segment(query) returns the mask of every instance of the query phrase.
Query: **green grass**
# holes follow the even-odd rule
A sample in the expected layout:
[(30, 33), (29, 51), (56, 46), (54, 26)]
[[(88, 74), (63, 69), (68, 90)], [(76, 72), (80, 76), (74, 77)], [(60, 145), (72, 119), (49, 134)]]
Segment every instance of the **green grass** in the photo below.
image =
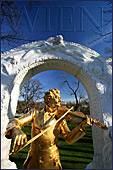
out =
[[(93, 149), (92, 132), (91, 127), (87, 127), (86, 131), (86, 135), (78, 141), (75, 143), (70, 145), (68, 144), (63, 140), (61, 135), (59, 135), (59, 149), (61, 160), (62, 165), (63, 169), (85, 169), (88, 163), (92, 162), (93, 160), (93, 156), (94, 154)], [(75, 126), (75, 125), (70, 122), (68, 122), (68, 125), (71, 131)]]
[[(85, 169), (88, 163), (92, 162), (93, 160), (93, 154), (94, 156), (93, 148), (92, 135), (92, 131), (91, 127), (87, 127), (86, 130), (86, 135), (78, 141), (75, 143), (70, 145), (65, 142), (61, 134), (59, 134), (58, 144), (60, 155), (61, 162), (63, 169)], [(26, 147), (18, 153), (14, 155), (11, 155), (10, 158), (11, 161), (16, 163), (18, 169), (22, 169), (22, 166), (27, 156), (28, 151), (30, 147), (29, 145)], [(22, 129), (27, 135), (28, 140), (30, 139), (31, 135), (31, 127), (32, 126), (28, 125), (22, 128)], [(68, 125), (70, 129), (71, 130), (76, 126), (73, 123), (69, 122), (68, 121)]]

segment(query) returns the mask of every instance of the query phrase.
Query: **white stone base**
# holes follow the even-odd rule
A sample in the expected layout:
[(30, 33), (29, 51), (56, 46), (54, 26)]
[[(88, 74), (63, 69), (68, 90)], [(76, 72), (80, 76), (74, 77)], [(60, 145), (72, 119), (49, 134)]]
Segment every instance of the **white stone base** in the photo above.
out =
[(17, 169), (16, 164), (15, 163), (10, 161), (11, 160), (1, 160), (1, 169)]

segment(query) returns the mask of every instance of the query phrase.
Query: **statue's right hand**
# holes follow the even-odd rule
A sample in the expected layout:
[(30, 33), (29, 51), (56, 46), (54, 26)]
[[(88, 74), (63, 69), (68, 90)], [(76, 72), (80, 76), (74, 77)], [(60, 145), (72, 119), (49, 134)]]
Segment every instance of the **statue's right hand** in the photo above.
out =
[(20, 131), (22, 130), (18, 128), (14, 128), (13, 131), (13, 137), (14, 143), (13, 144), (12, 153), (16, 153), (21, 147), (27, 143), (27, 138), (26, 133), (25, 135), (23, 131)]

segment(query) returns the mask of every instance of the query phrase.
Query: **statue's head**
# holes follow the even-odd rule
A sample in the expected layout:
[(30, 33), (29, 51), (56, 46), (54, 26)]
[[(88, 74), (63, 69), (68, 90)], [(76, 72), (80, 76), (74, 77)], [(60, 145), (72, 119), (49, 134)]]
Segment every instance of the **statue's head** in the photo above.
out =
[(61, 100), (60, 91), (59, 90), (55, 88), (56, 89), (51, 89), (47, 92), (46, 92), (44, 97), (44, 101), (47, 106), (51, 108), (59, 108), (57, 107), (61, 106)]

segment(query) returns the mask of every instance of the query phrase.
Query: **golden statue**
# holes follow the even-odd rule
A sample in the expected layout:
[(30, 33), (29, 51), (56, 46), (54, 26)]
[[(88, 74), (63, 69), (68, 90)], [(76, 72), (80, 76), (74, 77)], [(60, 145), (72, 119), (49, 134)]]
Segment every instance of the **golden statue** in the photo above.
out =
[[(23, 165), (24, 170), (25, 169), (62, 169), (57, 142), (58, 137), (59, 133), (61, 133), (65, 141), (69, 144), (71, 144), (75, 142), (84, 136), (86, 132), (84, 127), (91, 126), (95, 123), (99, 126), (101, 126), (100, 124), (98, 125), (99, 121), (97, 121), (84, 115), (82, 112), (76, 112), (78, 111), (73, 112), (69, 110), (69, 109), (65, 107), (61, 107), (61, 102), (60, 91), (57, 89), (50, 89), (49, 91), (45, 93), (44, 100), (44, 101), (46, 105), (46, 110), (44, 110), (44, 109), (40, 111), (36, 110), (32, 110), (26, 114), (22, 117), (18, 118), (15, 118), (9, 121), (5, 135), (8, 139), (13, 139), (14, 141), (12, 152), (12, 153), (16, 153), (17, 152), (23, 147), (24, 147), (27, 142), (27, 138), (26, 136), (20, 128), (30, 123), (32, 123), (32, 130), (31, 135), (32, 139), (31, 140), (34, 138), (36, 139), (32, 141), (28, 155)], [(70, 131), (67, 125), (66, 119), (68, 119), (78, 125), (71, 131)], [(67, 114), (63, 117), (62, 117), (67, 111)]]

